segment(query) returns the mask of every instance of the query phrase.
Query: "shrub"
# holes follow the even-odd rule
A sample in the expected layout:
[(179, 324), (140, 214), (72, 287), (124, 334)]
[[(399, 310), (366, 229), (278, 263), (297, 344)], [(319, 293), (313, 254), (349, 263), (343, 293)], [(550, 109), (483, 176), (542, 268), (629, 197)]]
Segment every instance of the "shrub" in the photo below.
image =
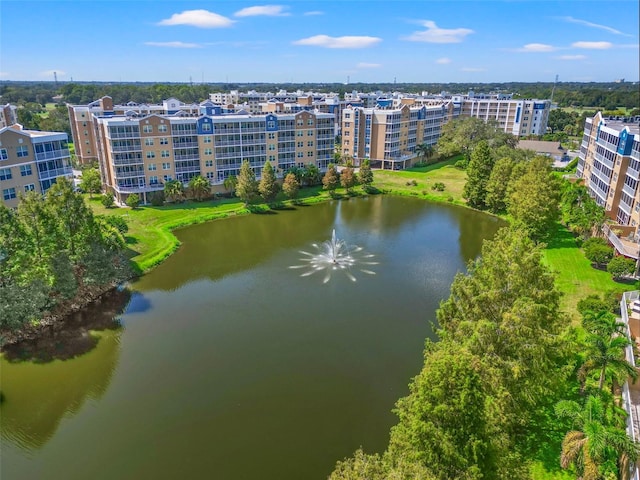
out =
[(602, 311), (610, 311), (610, 306), (596, 294), (592, 294), (580, 300), (577, 305), (577, 308), (580, 314), (584, 316), (589, 311), (596, 313)]
[(616, 256), (609, 261), (607, 265), (607, 271), (612, 275), (614, 279), (618, 279), (626, 275), (630, 275), (634, 273), (635, 267), (635, 262), (633, 259), (627, 258), (623, 256)]
[(136, 193), (132, 193), (127, 197), (126, 201), (126, 205), (132, 208), (132, 209), (136, 209), (140, 204), (140, 198), (138, 194)]
[(447, 199), (448, 202), (453, 202), (454, 200), (453, 196), (448, 196)]
[(458, 160), (454, 165), (454, 167), (459, 169), (464, 170), (466, 169), (468, 165), (468, 161), (465, 159), (461, 159), (463, 160)]
[(117, 229), (120, 233), (124, 234), (128, 232), (129, 228), (126, 220), (122, 216), (116, 215), (105, 215), (104, 217), (105, 221)]
[(430, 188), (433, 190), (440, 191), (444, 191), (445, 189), (445, 184), (442, 182), (437, 182)]
[(162, 191), (157, 191), (150, 194), (150, 202), (152, 206), (163, 206), (165, 201), (164, 192)]
[(111, 208), (114, 206), (115, 202), (114, 197), (112, 193), (104, 193), (106, 194), (102, 195), (101, 200), (102, 205), (106, 208)]

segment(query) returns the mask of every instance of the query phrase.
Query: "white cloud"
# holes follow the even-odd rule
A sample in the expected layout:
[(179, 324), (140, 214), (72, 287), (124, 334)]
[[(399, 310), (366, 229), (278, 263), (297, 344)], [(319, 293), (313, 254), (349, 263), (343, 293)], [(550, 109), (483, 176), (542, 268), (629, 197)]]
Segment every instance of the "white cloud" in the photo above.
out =
[(145, 45), (150, 46), (158, 47), (179, 48), (201, 48), (201, 45), (194, 43), (187, 43), (179, 41), (170, 41), (168, 42), (145, 42)]
[(253, 6), (244, 8), (234, 13), (234, 16), (239, 17), (262, 16), (286, 16), (291, 15), (284, 11), (285, 7), (280, 5), (265, 5), (263, 6)]
[(233, 20), (218, 14), (202, 9), (197, 10), (187, 10), (180, 13), (173, 14), (170, 18), (161, 21), (157, 24), (163, 26), (186, 25), (202, 28), (222, 28), (231, 26), (234, 22)]
[(415, 32), (409, 36), (403, 38), (403, 40), (420, 42), (437, 43), (459, 43), (463, 41), (466, 36), (474, 32), (473, 30), (465, 28), (447, 29), (439, 28), (434, 21), (427, 20), (419, 23), (428, 30)]
[(486, 70), (485, 68), (469, 67), (464, 67), (459, 70), (466, 72), (482, 72)]
[(574, 42), (571, 46), (575, 48), (590, 49), (595, 49), (602, 50), (611, 48), (613, 45), (612, 43), (604, 41), (577, 41), (579, 42)]
[(0, 78), (10, 77), (9, 76), (9, 72), (5, 72), (3, 71), (1, 72), (0, 73)]
[(574, 18), (570, 16), (565, 17), (559, 17), (559, 19), (569, 23), (573, 23), (583, 25), (588, 27), (595, 28), (607, 31), (614, 34), (626, 36), (633, 36), (620, 31), (611, 27), (599, 24), (594, 23), (584, 20)]
[(437, 59), (435, 63), (440, 64), (448, 64), (452, 62), (452, 60), (448, 58), (445, 57)]
[(356, 68), (361, 68), (359, 69), (368, 68), (379, 68), (383, 65), (376, 63), (371, 63), (361, 62), (356, 65)]
[(292, 42), (295, 45), (316, 46), (328, 48), (363, 48), (370, 47), (382, 41), (382, 38), (367, 36), (352, 36), (332, 37), (325, 35), (318, 35), (302, 39)]
[(562, 60), (583, 60), (587, 58), (585, 55), (561, 55), (554, 58)]
[(557, 48), (551, 45), (539, 43), (531, 43), (525, 45), (521, 48), (514, 50), (520, 52), (530, 53), (551, 52), (556, 50)]
[(313, 16), (324, 15), (324, 12), (322, 11), (309, 11), (302, 14), (305, 16)]
[(53, 77), (55, 73), (59, 76), (63, 76), (66, 75), (66, 72), (62, 70), (58, 70), (52, 69), (50, 70), (40, 72), (40, 76), (45, 77)]

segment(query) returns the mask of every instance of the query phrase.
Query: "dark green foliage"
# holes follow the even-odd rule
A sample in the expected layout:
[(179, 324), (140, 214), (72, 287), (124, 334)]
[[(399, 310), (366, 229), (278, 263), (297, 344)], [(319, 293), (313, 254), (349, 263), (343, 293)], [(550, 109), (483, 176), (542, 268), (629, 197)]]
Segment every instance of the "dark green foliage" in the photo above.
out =
[(78, 288), (78, 282), (75, 276), (73, 263), (65, 251), (55, 253), (51, 260), (51, 271), (53, 278), (52, 294), (59, 295), (64, 299), (68, 299), (72, 298), (76, 295)]
[(444, 183), (442, 182), (435, 182), (431, 187), (432, 190), (439, 191), (444, 191), (446, 187)]
[(106, 193), (101, 196), (101, 202), (104, 207), (107, 208), (111, 208), (114, 206), (115, 202), (113, 193), (109, 192)]
[(129, 228), (126, 220), (123, 216), (115, 215), (105, 215), (99, 217), (103, 219), (109, 224), (116, 228), (122, 234), (126, 234), (129, 230)]
[(607, 267), (607, 271), (612, 275), (614, 279), (619, 279), (625, 276), (633, 274), (635, 269), (635, 262), (633, 259), (627, 258), (623, 256), (615, 256), (608, 262)]
[(303, 177), (304, 183), (308, 186), (312, 186), (320, 184), (322, 181), (322, 175), (318, 167), (314, 164), (309, 164), (304, 167)]
[(507, 194), (509, 183), (511, 179), (514, 163), (512, 159), (508, 157), (503, 157), (496, 162), (492, 170), (486, 185), (486, 193), (485, 202), (488, 209), (494, 213), (502, 213), (506, 211), (508, 198)]
[(464, 187), (463, 196), (471, 207), (482, 209), (486, 208), (487, 183), (488, 183), (494, 164), (492, 153), (486, 141), (480, 141), (471, 154), (471, 159), (467, 167), (467, 181)]
[(126, 203), (125, 201), (126, 205), (133, 209), (134, 209), (138, 208), (141, 202), (139, 195), (136, 193), (132, 193), (127, 196)]
[(562, 220), (566, 223), (570, 230), (584, 240), (588, 239), (591, 235), (598, 234), (605, 220), (605, 213), (604, 208), (598, 205), (589, 195), (585, 186), (579, 183), (575, 183), (564, 181), (562, 185), (561, 204)]
[(50, 288), (43, 280), (37, 279), (19, 282), (14, 278), (3, 278), (0, 282), (0, 329), (14, 330), (20, 327), (27, 322), (39, 319), (42, 311), (47, 307)]
[(266, 203), (272, 203), (278, 194), (280, 189), (276, 177), (274, 168), (269, 161), (266, 161), (263, 167), (262, 172), (261, 179), (258, 186), (258, 190), (261, 196)]
[(577, 309), (582, 316), (585, 316), (589, 312), (611, 311), (610, 306), (606, 301), (602, 299), (597, 295), (590, 295), (580, 300), (577, 305)]
[(164, 191), (157, 191), (149, 193), (149, 197), (151, 205), (156, 207), (163, 206), (164, 204), (165, 197), (164, 195)]
[(165, 199), (170, 202), (182, 202), (185, 198), (185, 194), (184, 187), (181, 181), (177, 180), (167, 180), (164, 185), (164, 191), (163, 189)]
[(200, 175), (196, 175), (190, 179), (188, 188), (191, 198), (197, 201), (201, 201), (206, 198), (210, 196), (211, 192), (211, 187), (208, 179)]
[(604, 266), (613, 258), (614, 252), (613, 247), (609, 246), (605, 239), (598, 237), (591, 237), (583, 243), (583, 248), (586, 258), (590, 260), (594, 264), (598, 266)]
[(84, 192), (89, 193), (91, 199), (94, 193), (95, 194), (100, 192), (102, 188), (102, 183), (99, 171), (92, 168), (83, 171), (80, 187)]

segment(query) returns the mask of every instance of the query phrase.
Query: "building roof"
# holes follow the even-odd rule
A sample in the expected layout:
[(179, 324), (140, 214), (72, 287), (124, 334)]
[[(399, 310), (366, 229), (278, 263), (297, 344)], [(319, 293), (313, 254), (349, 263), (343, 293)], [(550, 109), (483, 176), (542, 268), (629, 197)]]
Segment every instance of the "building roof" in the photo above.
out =
[(517, 148), (521, 149), (532, 150), (538, 153), (552, 155), (564, 154), (568, 151), (563, 147), (560, 142), (556, 141), (549, 141), (527, 140), (520, 140), (517, 146)]

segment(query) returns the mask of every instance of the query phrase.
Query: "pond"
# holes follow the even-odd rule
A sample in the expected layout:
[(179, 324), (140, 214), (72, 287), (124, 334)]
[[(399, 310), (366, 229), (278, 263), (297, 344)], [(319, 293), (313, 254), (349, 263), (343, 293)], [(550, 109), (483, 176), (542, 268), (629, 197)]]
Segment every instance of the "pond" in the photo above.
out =
[[(372, 196), (227, 219), (177, 230), (182, 247), (167, 261), (131, 285), (131, 292), (119, 292), (82, 314), (98, 332), (55, 336), (30, 345), (23, 344), (0, 360), (3, 402), (0, 408), (2, 441), (2, 479), (128, 479), (151, 478), (325, 479), (336, 463), (361, 446), (368, 452), (383, 452), (395, 419), (392, 410), (397, 399), (407, 394), (409, 381), (420, 369), (425, 338), (432, 337), (437, 304), (447, 296), (454, 275), (480, 253), (482, 240), (493, 236), (502, 223), (497, 219), (461, 207), (429, 203), (413, 198)], [(307, 260), (321, 242), (330, 240), (333, 229), (355, 261), (345, 270), (315, 271)]]

